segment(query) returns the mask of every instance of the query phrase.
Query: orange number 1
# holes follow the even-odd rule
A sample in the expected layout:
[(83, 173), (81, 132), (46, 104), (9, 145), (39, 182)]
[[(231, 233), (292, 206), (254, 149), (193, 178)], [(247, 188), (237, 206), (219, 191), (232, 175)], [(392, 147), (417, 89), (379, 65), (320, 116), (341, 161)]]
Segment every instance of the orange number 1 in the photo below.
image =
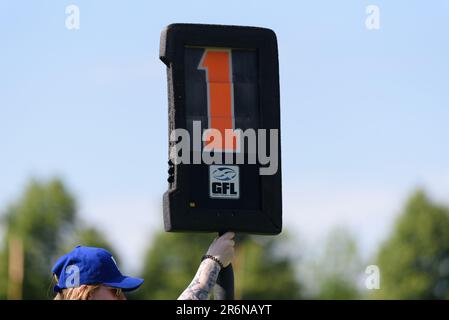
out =
[(206, 149), (212, 148), (216, 151), (225, 151), (232, 152), (237, 150), (237, 141), (233, 131), (225, 129), (234, 129), (234, 104), (233, 93), (232, 70), (232, 53), (230, 49), (205, 49), (204, 53), (199, 64), (198, 69), (205, 70), (206, 74), (207, 90), (209, 129), (214, 129), (219, 131), (223, 141), (215, 141), (211, 134), (206, 134)]

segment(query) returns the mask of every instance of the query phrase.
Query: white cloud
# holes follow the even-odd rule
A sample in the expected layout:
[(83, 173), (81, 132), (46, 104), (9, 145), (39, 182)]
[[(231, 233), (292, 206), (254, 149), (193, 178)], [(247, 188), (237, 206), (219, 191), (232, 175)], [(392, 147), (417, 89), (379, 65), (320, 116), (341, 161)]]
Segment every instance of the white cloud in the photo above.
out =
[(405, 202), (415, 188), (422, 187), (432, 199), (445, 205), (449, 205), (449, 170), (441, 172), (429, 171), (419, 175), (421, 179), (411, 179), (395, 185), (352, 185), (348, 182), (340, 185), (334, 185), (302, 182), (300, 187), (285, 184), (283, 188), (284, 210), (284, 227), (306, 239), (309, 244), (322, 243), (329, 230), (336, 226), (346, 226), (357, 238), (361, 252), (363, 258), (370, 258), (376, 251), (381, 242), (387, 237), (395, 220), (401, 211)]
[(317, 187), (301, 188), (291, 188), (284, 186), (284, 227), (298, 233), (307, 239), (309, 243), (321, 243), (330, 229), (336, 226), (346, 226), (355, 234), (360, 244), (360, 248), (364, 257), (369, 257), (374, 251), (379, 243), (386, 235), (391, 225), (398, 213), (404, 201), (406, 195), (402, 190), (358, 188), (321, 188)]

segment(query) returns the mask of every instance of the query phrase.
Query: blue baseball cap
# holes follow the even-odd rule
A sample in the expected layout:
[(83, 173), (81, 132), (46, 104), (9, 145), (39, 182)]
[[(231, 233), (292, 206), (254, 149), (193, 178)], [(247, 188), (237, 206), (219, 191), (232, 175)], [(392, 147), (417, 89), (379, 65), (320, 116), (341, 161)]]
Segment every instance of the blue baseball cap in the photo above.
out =
[(131, 291), (137, 289), (142, 284), (144, 280), (139, 278), (130, 277), (122, 275), (111, 253), (104, 249), (93, 247), (77, 246), (70, 252), (64, 256), (60, 257), (52, 269), (52, 273), (57, 276), (58, 282), (54, 287), (54, 291), (58, 292), (64, 289), (77, 287), (84, 284), (86, 285), (101, 284), (116, 288), (120, 288), (124, 291)]

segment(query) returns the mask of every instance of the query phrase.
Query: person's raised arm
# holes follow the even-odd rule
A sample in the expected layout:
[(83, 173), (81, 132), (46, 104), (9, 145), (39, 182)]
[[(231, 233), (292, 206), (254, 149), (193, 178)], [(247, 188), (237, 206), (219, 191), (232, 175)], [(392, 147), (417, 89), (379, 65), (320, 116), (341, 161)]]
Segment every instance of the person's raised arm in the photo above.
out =
[(233, 241), (234, 233), (232, 232), (227, 232), (220, 237), (215, 239), (210, 246), (206, 254), (206, 257), (201, 263), (195, 276), (190, 284), (179, 297), (178, 300), (207, 300), (211, 291), (216, 283), (218, 275), (222, 267), (225, 268), (230, 264), (234, 255), (234, 239)]

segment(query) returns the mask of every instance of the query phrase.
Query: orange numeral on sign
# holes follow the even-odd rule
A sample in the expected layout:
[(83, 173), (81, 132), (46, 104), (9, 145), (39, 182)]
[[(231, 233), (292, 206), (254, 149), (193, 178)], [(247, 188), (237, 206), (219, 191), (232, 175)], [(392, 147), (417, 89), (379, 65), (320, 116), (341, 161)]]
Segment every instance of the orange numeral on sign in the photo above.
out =
[[(206, 132), (205, 145), (205, 150), (225, 151), (232, 152), (237, 150), (237, 144), (238, 140), (233, 132), (234, 126), (234, 104), (233, 93), (232, 70), (232, 53), (230, 49), (205, 49), (204, 53), (199, 64), (198, 69), (205, 70), (206, 75), (207, 89), (208, 112), (209, 130)], [(215, 141), (216, 136), (209, 129), (219, 130), (223, 141)]]

